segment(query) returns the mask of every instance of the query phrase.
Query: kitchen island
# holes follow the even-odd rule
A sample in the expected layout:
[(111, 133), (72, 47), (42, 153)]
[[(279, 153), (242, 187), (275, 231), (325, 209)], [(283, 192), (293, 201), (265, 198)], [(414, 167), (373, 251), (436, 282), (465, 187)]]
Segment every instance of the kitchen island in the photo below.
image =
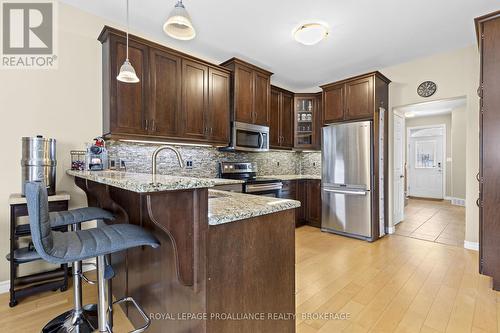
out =
[[(117, 274), (113, 281), (113, 293), (115, 297), (132, 296), (141, 304), (153, 320), (149, 332), (295, 332), (295, 208), (300, 206), (300, 202), (208, 189), (213, 186), (232, 183), (236, 181), (141, 174), (109, 171), (101, 172), (68, 171), (68, 175), (75, 176), (75, 182), (87, 195), (89, 206), (97, 206), (112, 211), (117, 218), (110, 223), (130, 223), (139, 225), (153, 233), (162, 245), (158, 248), (137, 248), (112, 256), (112, 264)], [(126, 314), (135, 325), (142, 321), (135, 311), (124, 308)]]

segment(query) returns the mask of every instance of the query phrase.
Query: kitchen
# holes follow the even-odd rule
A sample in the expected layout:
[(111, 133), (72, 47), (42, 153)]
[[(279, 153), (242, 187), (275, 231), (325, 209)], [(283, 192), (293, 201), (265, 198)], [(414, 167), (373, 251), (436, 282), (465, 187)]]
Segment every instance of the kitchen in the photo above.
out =
[[(360, 71), (315, 82), (324, 83), (311, 93), (275, 81), (272, 67), (240, 56), (208, 61), (202, 54), (149, 37), (135, 27), (127, 50), (126, 24), (115, 24), (84, 14), (65, 4), (61, 4), (61, 34), (67, 34), (69, 43), (60, 45), (62, 54), (70, 54), (78, 41), (93, 45), (77, 57), (85, 67), (92, 64), (91, 75), (84, 75), (82, 82), (74, 81), (61, 101), (54, 104), (53, 111), (46, 112), (47, 118), (60, 116), (60, 102), (74, 98), (82, 102), (72, 104), (79, 114), (71, 111), (74, 123), (53, 131), (43, 130), (48, 119), (40, 119), (40, 131), (24, 132), (16, 138), (41, 134), (58, 139), (57, 189), (72, 189), (71, 202), (72, 207), (86, 206), (89, 193), (88, 184), (95, 183), (127, 190), (126, 175), (157, 173), (156, 178), (140, 179), (140, 186), (162, 182), (165, 175), (195, 178), (199, 183), (192, 188), (175, 189), (196, 193), (197, 200), (207, 200), (207, 220), (225, 219), (209, 212), (216, 202), (234, 202), (229, 198), (238, 198), (238, 191), (262, 194), (259, 202), (276, 202), (280, 208), (258, 216), (288, 215), (283, 222), (287, 231), (291, 225), (297, 226), (298, 237), (313, 231), (344, 244), (343, 238), (332, 234), (342, 234), (374, 242), (388, 231), (390, 206), (389, 197), (390, 93), (392, 76), (387, 71)], [(325, 135), (323, 126), (334, 128), (338, 123), (368, 121), (356, 135), (341, 127), (329, 134), (330, 142), (354, 135), (365, 140), (366, 144), (359, 142), (358, 160), (339, 172), (353, 171), (353, 175), (368, 174), (363, 183), (339, 181), (334, 172), (327, 183), (321, 169), (330, 164), (330, 172), (342, 161), (337, 158), (346, 147), (338, 143), (336, 154), (322, 156), (321, 148)], [(110, 171), (65, 171), (71, 168), (71, 151), (83, 150), (85, 142), (100, 134), (105, 140)], [(341, 212), (335, 208), (330, 212), (322, 207), (322, 188), (333, 192), (327, 206), (343, 201), (340, 196), (356, 197), (351, 211)], [(129, 50), (129, 59), (139, 79), (138, 83), (121, 83), (116, 78)], [(93, 22), (84, 33), (73, 34), (70, 21), (73, 16), (78, 20)], [(81, 99), (73, 88), (84, 86), (94, 92), (95, 98)], [(181, 155), (182, 169), (174, 152), (167, 149), (153, 157), (154, 151), (164, 145), (173, 146)], [(117, 269), (117, 279), (123, 279), (124, 274), (132, 280), (137, 280), (132, 270), (125, 273)], [(238, 209), (241, 215), (238, 221), (255, 218), (254, 213)], [(286, 294), (300, 293), (301, 288), (289, 283)], [(293, 234), (282, 239), (284, 247), (293, 247)], [(78, 135), (78, 142), (66, 140), (68, 129)], [(143, 306), (149, 308), (148, 300), (134, 294)], [(64, 71), (70, 77), (67, 65), (61, 62), (59, 72)], [(299, 331), (311, 322), (296, 321)], [(102, 124), (87, 126), (90, 120), (102, 119)], [(277, 312), (294, 312), (295, 307), (287, 303), (287, 311), (281, 309)], [(61, 77), (48, 73), (47, 80), (57, 80)], [(212, 188), (230, 191), (219, 196)], [(151, 331), (157, 331), (160, 323), (152, 322)], [(222, 204), (221, 209), (226, 215), (230, 209)], [(342, 162), (349, 160), (349, 152), (345, 152)], [(349, 221), (363, 221), (354, 227)], [(74, 189), (74, 183), (85, 191)], [(289, 326), (282, 331), (293, 331)], [(120, 288), (117, 281), (114, 292)], [(131, 320), (136, 324), (139, 316)], [(346, 135), (336, 134), (345, 130)], [(58, 130), (66, 133), (58, 136)]]

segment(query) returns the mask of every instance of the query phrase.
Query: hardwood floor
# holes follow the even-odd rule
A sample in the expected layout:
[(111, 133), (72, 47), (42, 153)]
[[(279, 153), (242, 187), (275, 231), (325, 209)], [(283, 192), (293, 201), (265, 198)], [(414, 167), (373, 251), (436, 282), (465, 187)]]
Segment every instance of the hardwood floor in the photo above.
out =
[(465, 208), (460, 206), (451, 205), (449, 201), (435, 201), (420, 199), (410, 199), (408, 204), (405, 208), (405, 220), (396, 225), (396, 234), (451, 245), (463, 247), (465, 236)]
[[(500, 293), (492, 291), (490, 278), (477, 274), (478, 253), (461, 248), (397, 235), (388, 236), (376, 242), (371, 243), (320, 232), (318, 229), (306, 226), (296, 230), (297, 333), (373, 332), (500, 332)], [(8, 294), (0, 294), (0, 327), (2, 332), (37, 332), (49, 319), (71, 307), (72, 299), (71, 290), (64, 293), (50, 292), (24, 300), (15, 308), (8, 308)], [(121, 311), (115, 311), (115, 332), (128, 332), (132, 328)], [(96, 288), (84, 283), (84, 303), (96, 302)], [(345, 320), (339, 319), (342, 315), (348, 316)]]

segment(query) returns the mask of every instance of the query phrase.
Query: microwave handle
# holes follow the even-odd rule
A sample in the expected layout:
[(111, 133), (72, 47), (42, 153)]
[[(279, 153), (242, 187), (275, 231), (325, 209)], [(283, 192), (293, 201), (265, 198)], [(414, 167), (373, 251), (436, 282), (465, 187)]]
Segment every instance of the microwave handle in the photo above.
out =
[(258, 145), (260, 149), (263, 149), (264, 140), (263, 135), (260, 131), (259, 133), (259, 138)]

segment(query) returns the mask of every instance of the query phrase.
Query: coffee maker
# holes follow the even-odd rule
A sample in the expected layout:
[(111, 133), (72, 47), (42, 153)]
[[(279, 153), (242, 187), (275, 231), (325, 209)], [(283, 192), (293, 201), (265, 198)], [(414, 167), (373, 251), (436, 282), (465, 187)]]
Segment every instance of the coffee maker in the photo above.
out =
[(108, 155), (104, 139), (101, 137), (97, 137), (92, 144), (87, 146), (86, 162), (87, 170), (94, 171), (100, 171), (108, 169)]

